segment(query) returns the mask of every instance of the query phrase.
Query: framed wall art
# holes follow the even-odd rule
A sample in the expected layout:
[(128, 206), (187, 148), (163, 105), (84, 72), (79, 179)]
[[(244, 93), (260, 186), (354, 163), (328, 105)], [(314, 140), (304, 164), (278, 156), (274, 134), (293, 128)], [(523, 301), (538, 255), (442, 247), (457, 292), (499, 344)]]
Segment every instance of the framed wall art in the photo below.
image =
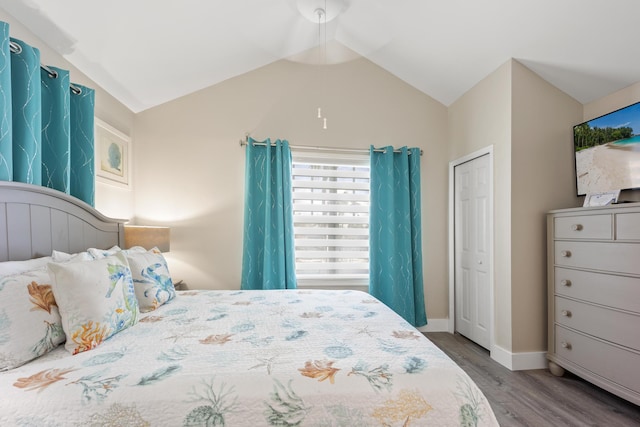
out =
[(95, 118), (95, 162), (96, 176), (97, 180), (106, 183), (128, 188), (130, 185), (130, 169), (131, 157), (130, 144), (131, 142), (130, 137), (119, 131), (101, 120)]

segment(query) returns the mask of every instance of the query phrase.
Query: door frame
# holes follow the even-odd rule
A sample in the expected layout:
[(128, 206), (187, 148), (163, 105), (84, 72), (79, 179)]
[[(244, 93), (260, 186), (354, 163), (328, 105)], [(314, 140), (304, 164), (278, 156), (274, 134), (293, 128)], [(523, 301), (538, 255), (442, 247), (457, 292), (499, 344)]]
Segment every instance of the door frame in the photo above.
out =
[(455, 167), (468, 162), (485, 155), (489, 155), (489, 228), (488, 232), (490, 257), (491, 261), (489, 266), (490, 318), (489, 332), (490, 352), (493, 352), (495, 343), (494, 338), (495, 325), (494, 296), (494, 210), (494, 162), (493, 145), (491, 145), (452, 161), (449, 164), (449, 208), (448, 212), (449, 252), (449, 313), (448, 332), (455, 333), (455, 216)]

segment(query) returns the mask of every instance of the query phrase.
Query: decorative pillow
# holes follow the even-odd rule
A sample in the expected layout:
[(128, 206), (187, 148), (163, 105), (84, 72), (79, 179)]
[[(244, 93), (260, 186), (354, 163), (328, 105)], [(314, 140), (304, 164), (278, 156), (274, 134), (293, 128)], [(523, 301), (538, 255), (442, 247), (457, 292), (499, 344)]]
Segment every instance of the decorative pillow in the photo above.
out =
[(157, 248), (153, 248), (147, 252), (141, 253), (129, 253), (126, 255), (131, 269), (134, 282), (135, 293), (138, 301), (141, 312), (146, 312), (154, 310), (158, 307), (175, 297), (175, 291), (165, 258)]
[(0, 278), (0, 371), (15, 368), (52, 350), (64, 341), (65, 337), (61, 323), (61, 318), (53, 295), (49, 273), (45, 268)]
[(8, 276), (46, 267), (47, 263), (53, 259), (50, 257), (43, 257), (41, 258), (37, 258), (24, 261), (14, 261), (0, 262), (0, 277)]
[(52, 279), (53, 292), (57, 302), (62, 320), (62, 326), (67, 338), (65, 348), (73, 354), (79, 353), (94, 348), (113, 335), (138, 322), (139, 310), (130, 269), (124, 254), (117, 254), (93, 261), (70, 263), (52, 263), (48, 264)]

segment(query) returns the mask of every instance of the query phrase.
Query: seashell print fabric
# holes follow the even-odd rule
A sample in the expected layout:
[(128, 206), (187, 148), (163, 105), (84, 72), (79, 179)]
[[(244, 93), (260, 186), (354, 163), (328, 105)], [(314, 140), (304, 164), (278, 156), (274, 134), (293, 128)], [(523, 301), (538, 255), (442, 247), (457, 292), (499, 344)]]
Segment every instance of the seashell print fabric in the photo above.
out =
[(133, 277), (135, 293), (139, 304), (139, 308), (141, 312), (153, 311), (161, 305), (175, 297), (175, 289), (168, 268), (166, 261), (163, 256), (157, 248), (155, 248), (143, 253), (136, 253), (128, 252), (127, 257)]
[(72, 356), (61, 347), (14, 370), (0, 373), (0, 425), (154, 425), (301, 426), (346, 425), (386, 426), (461, 425), (498, 426), (495, 417), (483, 394), (465, 373), (423, 335), (383, 304), (366, 293), (355, 291), (286, 290), (256, 291), (190, 291), (176, 291), (176, 297), (149, 313), (142, 314), (139, 322), (113, 336), (92, 350)]
[(62, 320), (62, 326), (67, 338), (65, 346), (70, 353), (75, 354), (94, 349), (110, 337), (137, 323), (139, 315), (139, 310), (130, 269), (125, 255), (119, 252), (113, 255), (90, 261), (48, 264), (52, 282), (53, 292), (56, 298)]
[(15, 368), (52, 350), (62, 343), (65, 339), (58, 307), (52, 292), (51, 281), (46, 269), (38, 269), (0, 278), (0, 371)]

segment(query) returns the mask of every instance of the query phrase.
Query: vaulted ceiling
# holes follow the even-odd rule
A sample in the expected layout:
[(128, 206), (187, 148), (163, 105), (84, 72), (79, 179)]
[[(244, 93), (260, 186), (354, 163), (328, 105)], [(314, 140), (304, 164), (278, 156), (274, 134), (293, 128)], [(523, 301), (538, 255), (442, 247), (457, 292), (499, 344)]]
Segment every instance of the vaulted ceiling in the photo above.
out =
[[(362, 56), (445, 105), (449, 105), (482, 79), (509, 59), (514, 58), (580, 102), (586, 103), (640, 81), (640, 54), (638, 28), (640, 1), (634, 0), (181, 0), (118, 0), (98, 1), (76, 0), (0, 0), (0, 6), (93, 80), (136, 113), (281, 59), (320, 63), (340, 62), (354, 56)], [(318, 20), (317, 8), (325, 9), (327, 13)]]

